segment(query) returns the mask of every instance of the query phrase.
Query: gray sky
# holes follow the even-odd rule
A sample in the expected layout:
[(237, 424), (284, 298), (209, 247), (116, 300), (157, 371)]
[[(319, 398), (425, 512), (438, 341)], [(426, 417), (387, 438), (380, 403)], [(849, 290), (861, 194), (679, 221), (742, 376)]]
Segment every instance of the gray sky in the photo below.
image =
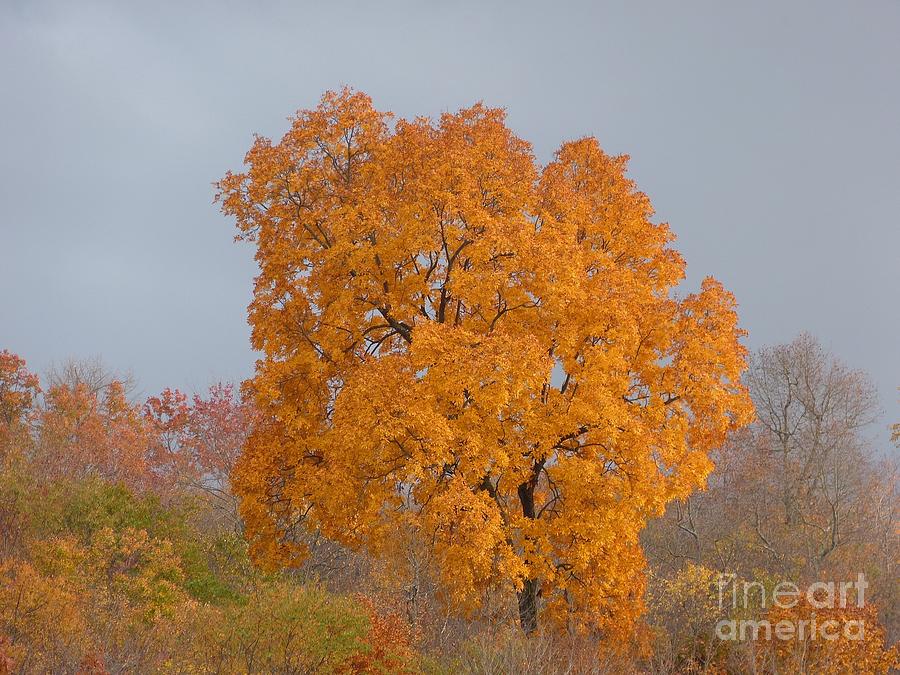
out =
[(870, 371), (880, 389), (886, 424), (900, 419), (896, 388), (900, 378), (900, 0), (704, 2), (482, 3), (120, 2), (0, 0), (0, 346), (22, 354), (37, 371), (70, 356), (101, 355), (110, 367), (132, 371), (148, 395), (166, 386), (200, 389), (215, 379), (245, 378), (253, 367), (245, 316), (254, 270), (251, 247), (232, 243), (233, 226), (212, 203), (212, 181), (239, 165), (254, 132), (280, 137), (293, 110), (314, 106), (323, 90), (348, 84), (371, 94), (377, 106), (404, 116), (437, 114), (479, 101), (508, 108), (510, 124), (545, 162), (562, 140), (592, 133), (609, 152), (631, 154), (631, 174), (673, 228), (688, 262), (689, 288), (711, 273), (736, 294), (751, 347), (782, 342), (807, 329), (850, 365)]

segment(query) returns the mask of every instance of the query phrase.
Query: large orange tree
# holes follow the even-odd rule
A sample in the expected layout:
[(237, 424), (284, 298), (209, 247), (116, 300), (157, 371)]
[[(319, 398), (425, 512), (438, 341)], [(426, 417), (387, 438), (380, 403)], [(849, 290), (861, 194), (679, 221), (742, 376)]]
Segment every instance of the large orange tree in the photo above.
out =
[(246, 171), (226, 174), (217, 187), (224, 212), (236, 218), (241, 238), (255, 243), (259, 271), (249, 312), (253, 345), (262, 355), (246, 387), (263, 413), (235, 469), (234, 481), (255, 557), (269, 565), (294, 564), (304, 556), (301, 530), (308, 527), (345, 544), (382, 552), (399, 535), (418, 537), (450, 604), (461, 609), (475, 607), (490, 589), (516, 592), (522, 628), (534, 631), (540, 611), (554, 623), (610, 631), (628, 627), (641, 610), (644, 560), (637, 536), (649, 517), (662, 513), (665, 504), (702, 486), (712, 467), (708, 454), (730, 430), (747, 422), (752, 408), (739, 377), (745, 366), (733, 296), (711, 277), (704, 280), (699, 293), (678, 298), (673, 291), (685, 272), (668, 225), (653, 222), (650, 202), (625, 175), (627, 157), (607, 156), (592, 137), (563, 144), (550, 164), (538, 167), (529, 144), (509, 131), (502, 111), (478, 105), (432, 119), (399, 120), (375, 109), (366, 94), (346, 90), (325, 95), (317, 109), (299, 112), (279, 143), (258, 137), (245, 159)]

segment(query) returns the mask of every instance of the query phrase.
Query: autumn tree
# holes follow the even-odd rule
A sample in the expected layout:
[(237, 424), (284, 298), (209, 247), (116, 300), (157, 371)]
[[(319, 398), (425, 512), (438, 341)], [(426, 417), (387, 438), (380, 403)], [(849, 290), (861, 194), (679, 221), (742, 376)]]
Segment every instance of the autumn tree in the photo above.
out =
[(85, 477), (91, 475), (112, 481), (120, 481), (137, 488), (148, 487), (153, 481), (148, 462), (149, 435), (141, 417), (141, 407), (127, 400), (125, 383), (114, 379), (99, 389), (93, 389), (88, 382), (62, 383), (50, 387), (36, 416), (37, 435), (34, 460), (35, 466), (40, 466), (48, 479)]
[(224, 212), (236, 218), (241, 238), (255, 244), (259, 271), (249, 312), (253, 347), (263, 354), (247, 387), (262, 415), (236, 465), (234, 480), (255, 557), (271, 565), (296, 563), (303, 555), (300, 528), (312, 528), (337, 541), (379, 553), (397, 532), (413, 530), (429, 547), (433, 569), (453, 607), (476, 607), (489, 589), (515, 590), (523, 630), (535, 631), (541, 606), (553, 624), (612, 632), (626, 631), (641, 608), (644, 560), (637, 536), (648, 519), (703, 484), (712, 466), (707, 454), (750, 418), (751, 405), (739, 378), (745, 366), (733, 296), (711, 277), (704, 280), (698, 293), (679, 298), (674, 291), (686, 268), (667, 224), (653, 222), (650, 201), (625, 174), (627, 157), (606, 155), (593, 137), (564, 143), (548, 166), (538, 167), (529, 145), (506, 126), (503, 111), (478, 104), (438, 119), (395, 120), (359, 92), (326, 93), (317, 109), (299, 112), (280, 143), (258, 137), (246, 157), (246, 172), (228, 174), (218, 185)]
[(148, 398), (143, 408), (143, 417), (151, 431), (150, 460), (153, 471), (180, 486), (205, 494), (216, 507), (215, 511), (236, 528), (240, 528), (236, 499), (230, 485), (230, 475), (252, 422), (253, 412), (252, 405), (238, 397), (232, 384), (217, 383), (210, 387), (205, 397), (197, 393), (190, 397), (176, 389), (166, 389), (158, 396)]
[(825, 350), (814, 337), (804, 333), (789, 343), (766, 347), (753, 354), (746, 378), (758, 417), (751, 425), (732, 435), (721, 449), (712, 454), (717, 466), (706, 490), (670, 504), (665, 517), (652, 522), (642, 535), (653, 570), (662, 579), (680, 576), (686, 562), (751, 579), (767, 576), (806, 585), (818, 580), (852, 579), (863, 572), (870, 587), (865, 601), (873, 606), (887, 634), (887, 645), (896, 639), (900, 625), (900, 597), (896, 583), (900, 544), (897, 525), (900, 512), (897, 488), (898, 466), (895, 458), (884, 457), (867, 437), (879, 412), (875, 387), (868, 374), (851, 368)]
[(671, 506), (663, 528), (669, 532), (669, 541), (656, 541), (661, 557), (686, 557), (727, 570), (739, 567), (748, 574), (755, 566), (791, 576), (814, 578), (838, 562), (851, 571), (873, 556), (878, 542), (896, 530), (896, 464), (879, 457), (866, 435), (878, 413), (876, 390), (870, 378), (826, 352), (814, 338), (804, 333), (790, 343), (761, 349), (753, 355), (746, 379), (759, 418), (749, 427), (734, 435), (717, 456), (717, 469), (708, 491)]
[(6, 446), (13, 444), (14, 437), (21, 435), (27, 417), (33, 406), (40, 391), (39, 379), (27, 369), (25, 360), (5, 349), (0, 352), (0, 460), (2, 460), (8, 451)]
[(93, 394), (100, 396), (111, 386), (121, 386), (126, 396), (130, 398), (134, 392), (136, 385), (135, 378), (131, 372), (119, 372), (109, 367), (99, 355), (85, 358), (69, 358), (59, 363), (53, 363), (49, 368), (46, 377), (48, 388), (64, 386), (70, 388), (81, 387)]

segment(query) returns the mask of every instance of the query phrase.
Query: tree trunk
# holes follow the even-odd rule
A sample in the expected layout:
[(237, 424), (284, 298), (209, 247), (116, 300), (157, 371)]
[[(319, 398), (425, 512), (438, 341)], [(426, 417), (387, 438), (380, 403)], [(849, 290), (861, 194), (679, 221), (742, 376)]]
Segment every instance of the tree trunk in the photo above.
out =
[(526, 579), (525, 584), (517, 594), (519, 602), (519, 622), (525, 635), (530, 635), (537, 630), (537, 599), (538, 579)]
[[(538, 606), (537, 602), (539, 585), (539, 579), (528, 578), (524, 581), (523, 588), (517, 594), (520, 622), (523, 632), (528, 636), (537, 630), (538, 622)], [(537, 483), (537, 479), (543, 464), (536, 462), (533, 477), (519, 485), (517, 490), (522, 508), (523, 515), (527, 518), (534, 519), (536, 515), (535, 510), (534, 493)]]
[(538, 579), (529, 579), (524, 582), (522, 590), (517, 593), (520, 623), (523, 632), (527, 635), (534, 633), (537, 629), (537, 619), (538, 615), (537, 606)]

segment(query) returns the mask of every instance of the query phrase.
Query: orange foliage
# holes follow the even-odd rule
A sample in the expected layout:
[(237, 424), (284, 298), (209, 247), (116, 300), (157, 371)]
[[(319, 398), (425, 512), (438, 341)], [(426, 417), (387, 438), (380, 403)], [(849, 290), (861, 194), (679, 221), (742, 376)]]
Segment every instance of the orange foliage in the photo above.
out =
[(167, 388), (157, 397), (149, 397), (143, 406), (143, 416), (155, 433), (151, 441), (150, 452), (154, 465), (164, 472), (177, 475), (186, 472), (193, 473), (189, 456), (181, 450), (190, 420), (190, 408), (186, 394), (179, 391)]
[(368, 615), (370, 626), (364, 641), (369, 651), (360, 653), (353, 657), (349, 665), (349, 672), (358, 673), (394, 673), (411, 672), (407, 669), (417, 656), (413, 647), (415, 640), (414, 631), (407, 621), (389, 605), (381, 605), (373, 598), (358, 594), (357, 599)]
[(34, 404), (36, 396), (41, 392), (38, 378), (27, 370), (25, 361), (21, 358), (7, 350), (1, 350), (0, 355), (0, 452), (6, 443), (6, 437), (20, 427)]
[(47, 392), (45, 405), (39, 413), (40, 438), (37, 449), (48, 475), (75, 478), (87, 475), (96, 475), (111, 481), (119, 481), (136, 488), (145, 488), (154, 481), (147, 455), (149, 440), (141, 415), (140, 406), (130, 403), (125, 395), (124, 384), (114, 381), (97, 393), (83, 383), (55, 385)]
[[(860, 675), (882, 675), (900, 666), (900, 646), (886, 647), (885, 632), (878, 619), (874, 606), (858, 606), (814, 608), (804, 598), (792, 608), (772, 607), (766, 617), (774, 629), (782, 621), (794, 628), (794, 634), (790, 640), (757, 641), (757, 662), (764, 672), (802, 672), (813, 672), (823, 675), (843, 675), (851, 672)], [(805, 633), (801, 636), (796, 628), (805, 621)], [(814, 619), (816, 628), (811, 627)]]
[(249, 312), (253, 346), (263, 355), (248, 386), (263, 419), (252, 434), (233, 474), (254, 556), (268, 565), (293, 564), (304, 556), (297, 527), (303, 524), (345, 544), (381, 551), (407, 526), (430, 546), (435, 574), (455, 608), (477, 607), (490, 588), (517, 590), (523, 627), (535, 628), (538, 597), (555, 623), (625, 634), (641, 609), (644, 561), (637, 534), (668, 502), (702, 486), (713, 465), (706, 454), (751, 417), (751, 404), (739, 379), (746, 362), (732, 296), (715, 279), (704, 279), (699, 293), (679, 299), (673, 291), (685, 274), (668, 225), (653, 222), (650, 201), (625, 174), (627, 158), (607, 156), (592, 137), (565, 143), (549, 166), (537, 167), (529, 145), (506, 128), (503, 112), (479, 104), (438, 119), (398, 120), (375, 109), (366, 95), (346, 90), (325, 95), (318, 109), (300, 112), (279, 144), (260, 137), (246, 156), (247, 172), (229, 174), (218, 184), (224, 211), (236, 218), (241, 238), (255, 243), (260, 270)]

